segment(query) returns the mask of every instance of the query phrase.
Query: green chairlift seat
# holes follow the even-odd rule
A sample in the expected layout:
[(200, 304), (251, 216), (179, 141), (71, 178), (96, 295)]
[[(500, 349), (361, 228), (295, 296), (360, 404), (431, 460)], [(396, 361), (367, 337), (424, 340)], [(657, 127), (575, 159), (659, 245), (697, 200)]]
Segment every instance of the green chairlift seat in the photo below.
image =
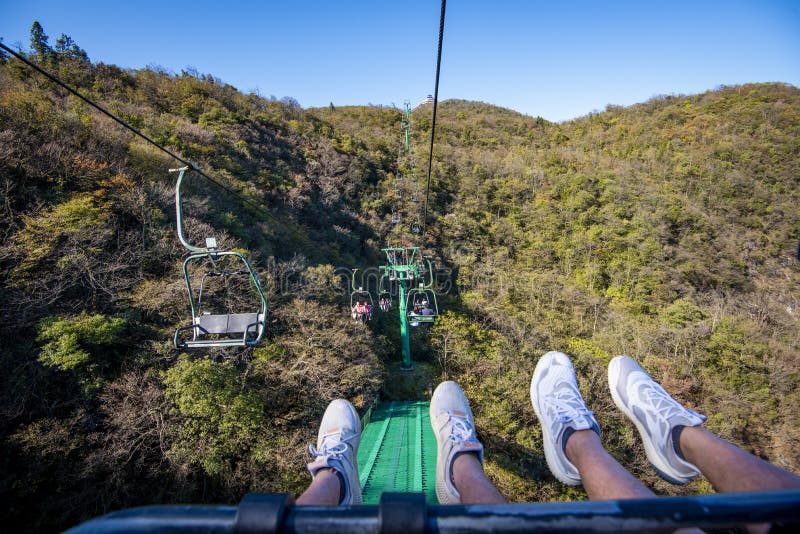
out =
[[(237, 252), (227, 251), (195, 253), (186, 258), (183, 265), (184, 278), (186, 282), (191, 307), (192, 319), (190, 324), (179, 327), (174, 334), (173, 345), (180, 349), (220, 347), (256, 346), (264, 335), (266, 315), (266, 302), (255, 274), (246, 258)], [(245, 278), (250, 280), (251, 295), (256, 301), (249, 304), (256, 311), (248, 312), (234, 311), (227, 309), (222, 313), (214, 313), (204, 309), (203, 297), (208, 285), (208, 281), (219, 277), (227, 282), (233, 278)], [(206, 272), (201, 278), (199, 291), (195, 300), (192, 284), (193, 277), (190, 272), (190, 265), (203, 262), (211, 263), (213, 270)], [(232, 271), (219, 267), (220, 261), (226, 258), (232, 259), (246, 268)]]

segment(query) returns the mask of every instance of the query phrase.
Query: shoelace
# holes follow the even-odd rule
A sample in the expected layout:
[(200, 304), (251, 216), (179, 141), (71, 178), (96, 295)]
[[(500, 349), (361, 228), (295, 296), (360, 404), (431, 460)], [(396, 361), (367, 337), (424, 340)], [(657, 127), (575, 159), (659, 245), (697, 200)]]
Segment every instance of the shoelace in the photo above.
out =
[(588, 418), (593, 416), (593, 412), (587, 409), (581, 398), (580, 394), (571, 383), (569, 388), (561, 388), (553, 395), (544, 397), (545, 403), (553, 409), (557, 418), (560, 423), (567, 423), (572, 421), (577, 418), (583, 417)]
[(323, 442), (321, 450), (317, 450), (314, 444), (309, 444), (309, 451), (314, 458), (315, 459), (325, 456), (332, 459), (340, 459), (350, 446), (347, 440), (352, 438), (346, 438), (348, 439), (340, 440), (328, 439)]
[(468, 419), (456, 415), (450, 414), (450, 418), (453, 422), (451, 429), (450, 440), (454, 442), (462, 442), (473, 438), (473, 429)]
[(661, 387), (654, 383), (650, 383), (645, 386), (644, 392), (646, 397), (652, 404), (657, 415), (667, 421), (673, 416), (684, 416), (688, 410), (678, 403)]

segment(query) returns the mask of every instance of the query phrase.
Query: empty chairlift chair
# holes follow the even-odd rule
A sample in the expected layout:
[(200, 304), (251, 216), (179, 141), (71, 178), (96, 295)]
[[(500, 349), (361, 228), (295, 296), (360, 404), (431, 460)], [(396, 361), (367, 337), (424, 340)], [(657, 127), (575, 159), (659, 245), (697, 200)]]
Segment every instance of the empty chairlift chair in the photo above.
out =
[(183, 271), (189, 297), (192, 316), (190, 324), (179, 327), (174, 334), (174, 346), (179, 349), (221, 347), (256, 346), (264, 335), (267, 309), (267, 302), (257, 275), (246, 258), (238, 252), (219, 250), (215, 238), (206, 238), (206, 247), (196, 247), (189, 244), (184, 235), (180, 188), (187, 168), (181, 168), (176, 187), (176, 211), (178, 236), (181, 242), (190, 252), (183, 264)]

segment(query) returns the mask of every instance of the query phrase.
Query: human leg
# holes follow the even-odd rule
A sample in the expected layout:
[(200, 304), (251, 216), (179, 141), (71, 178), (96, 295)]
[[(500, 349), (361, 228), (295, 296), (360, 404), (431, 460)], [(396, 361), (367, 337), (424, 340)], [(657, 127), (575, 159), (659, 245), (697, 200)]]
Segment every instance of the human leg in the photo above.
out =
[(356, 457), (361, 435), (361, 425), (355, 408), (345, 399), (338, 399), (331, 402), (327, 408), (320, 425), (316, 448), (312, 444), (309, 449), (315, 460), (307, 465), (313, 479), (311, 485), (297, 500), (297, 505), (346, 505), (362, 503), (361, 490), (356, 461)]
[(609, 382), (613, 398), (620, 409), (633, 420), (645, 443), (645, 449), (649, 460), (665, 479), (678, 483), (684, 483), (701, 472), (718, 491), (725, 492), (800, 488), (800, 477), (775, 466), (744, 451), (700, 426), (706, 418), (684, 407), (675, 400), (634, 361), (628, 357), (620, 356), (613, 359), (609, 366)]
[(542, 426), (545, 457), (552, 473), (562, 482), (569, 485), (577, 485), (582, 483), (590, 499), (616, 499), (653, 497), (653, 493), (627, 471), (604, 449), (600, 440), (600, 428), (592, 412), (587, 409), (579, 390), (573, 366), (568, 356), (559, 352), (549, 352), (539, 359), (531, 383), (531, 401)]
[(507, 502), (486, 476), (480, 460), (475, 453), (464, 453), (456, 456), (453, 461), (452, 476), (454, 483), (460, 494), (462, 504), (501, 504)]
[(430, 407), (430, 419), (438, 445), (436, 491), (440, 504), (490, 504), (507, 502), (486, 477), (482, 467), (483, 457), (483, 446), (477, 439), (474, 428), (474, 419), (468, 402), (461, 389), (455, 382), (449, 381), (439, 384), (432, 397)]
[[(790, 473), (749, 454), (700, 426), (706, 417), (685, 408), (675, 400), (634, 361), (630, 357), (619, 356), (610, 361), (608, 374), (612, 397), (619, 408), (632, 420), (642, 436), (649, 461), (660, 475), (671, 483), (683, 484), (701, 472), (717, 490), (723, 492), (756, 491), (800, 488), (800, 477)], [(769, 532), (769, 524), (747, 525), (750, 532)]]
[(565, 449), (567, 457), (575, 466), (580, 474), (583, 487), (591, 500), (605, 500), (655, 497), (654, 493), (617, 462), (604, 448), (598, 434), (591, 430), (580, 430), (573, 433), (567, 441)]
[(680, 484), (701, 472), (718, 491), (760, 491), (774, 489), (800, 488), (800, 477), (773, 465), (716, 436), (700, 426), (705, 417), (684, 407), (674, 399), (635, 362), (626, 356), (616, 356), (608, 367), (608, 378), (612, 396), (622, 411), (632, 419), (644, 441), (648, 459), (667, 480), (677, 478)]
[(314, 476), (310, 485), (296, 500), (296, 504), (301, 506), (306, 505), (313, 506), (335, 506), (340, 504), (341, 500), (341, 478), (334, 472), (330, 469), (320, 469)]
[(699, 426), (682, 428), (679, 438), (680, 451), (687, 460), (696, 466), (718, 492), (736, 492), (793, 489), (800, 489), (800, 477), (771, 464), (753, 455), (718, 437), (706, 429)]

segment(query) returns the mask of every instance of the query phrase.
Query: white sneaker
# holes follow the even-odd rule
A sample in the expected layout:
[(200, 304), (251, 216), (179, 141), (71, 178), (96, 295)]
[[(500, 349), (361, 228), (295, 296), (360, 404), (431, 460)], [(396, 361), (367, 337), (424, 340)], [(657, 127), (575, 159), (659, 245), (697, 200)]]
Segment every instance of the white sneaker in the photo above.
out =
[(567, 485), (581, 485), (581, 476), (577, 469), (568, 459), (566, 453), (566, 441), (573, 431), (591, 429), (600, 435), (600, 428), (592, 412), (587, 409), (579, 390), (573, 366), (568, 356), (559, 352), (551, 351), (542, 356), (538, 362), (532, 378), (530, 390), (532, 405), (542, 426), (544, 449), (548, 467), (556, 478)]
[(673, 440), (673, 430), (678, 426), (696, 426), (705, 421), (706, 417), (684, 407), (676, 401), (657, 383), (649, 376), (637, 362), (626, 356), (617, 356), (609, 363), (608, 378), (612, 397), (616, 405), (633, 421), (643, 440), (648, 460), (662, 478), (675, 484), (684, 484), (699, 474), (699, 470), (680, 456), (676, 450)]
[(474, 428), (474, 419), (468, 402), (461, 388), (453, 380), (440, 383), (433, 394), (430, 405), (430, 414), (431, 424), (436, 436), (438, 447), (436, 481), (436, 493), (440, 504), (458, 504), (462, 501), (460, 495), (452, 479), (452, 467), (456, 455), (462, 453), (477, 453), (480, 462), (483, 463), (483, 446), (477, 439)]
[(313, 479), (320, 469), (328, 468), (340, 472), (345, 482), (345, 493), (341, 496), (340, 505), (363, 504), (356, 457), (361, 435), (361, 424), (357, 412), (349, 401), (342, 399), (336, 399), (328, 405), (319, 428), (317, 446), (309, 445), (309, 450), (315, 459), (307, 465)]

